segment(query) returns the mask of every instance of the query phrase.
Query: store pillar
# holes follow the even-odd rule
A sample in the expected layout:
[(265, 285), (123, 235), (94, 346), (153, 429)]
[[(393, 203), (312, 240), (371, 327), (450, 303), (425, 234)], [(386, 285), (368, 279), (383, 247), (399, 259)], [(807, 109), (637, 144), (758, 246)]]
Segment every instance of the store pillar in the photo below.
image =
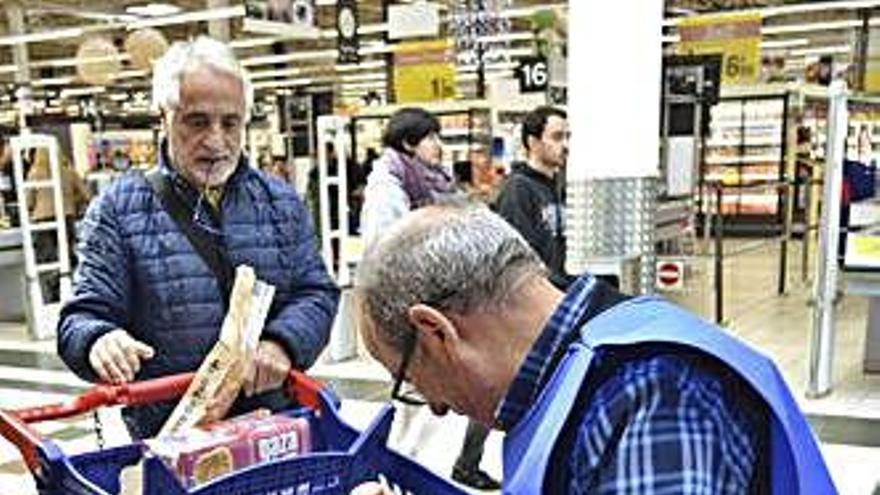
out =
[[(575, 60), (579, 66), (568, 69), (569, 114), (572, 136), (567, 172), (567, 270), (573, 274), (584, 271), (617, 275), (624, 290), (639, 293), (651, 293), (654, 287), (654, 214), (658, 175), (662, 62), (662, 39), (663, 1), (621, 0), (615, 2), (570, 2), (569, 22), (578, 28), (569, 30), (570, 52), (580, 54)], [(613, 72), (602, 73), (592, 69), (613, 68)]]
[(810, 357), (807, 390), (807, 395), (811, 397), (820, 397), (830, 393), (832, 385), (832, 371), (834, 343), (834, 323), (838, 289), (838, 274), (837, 257), (839, 238), (840, 206), (842, 190), (842, 166), (845, 154), (848, 129), (847, 102), (847, 89), (844, 81), (835, 81), (829, 89), (829, 106), (826, 157), (824, 183), (822, 217), (820, 222), (819, 237), (814, 295), (812, 331), (810, 345)]
[[(225, 41), (230, 41), (230, 30), (229, 19), (224, 18), (222, 19), (214, 19), (208, 21), (208, 28), (209, 36), (218, 40)], [(229, 0), (207, 0), (207, 7), (210, 9), (215, 9), (229, 6)]]

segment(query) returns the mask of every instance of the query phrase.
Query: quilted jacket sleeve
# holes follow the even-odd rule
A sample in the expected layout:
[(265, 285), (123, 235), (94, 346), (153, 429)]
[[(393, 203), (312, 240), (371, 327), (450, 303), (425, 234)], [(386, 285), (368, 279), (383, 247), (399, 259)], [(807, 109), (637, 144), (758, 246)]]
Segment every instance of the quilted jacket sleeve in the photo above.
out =
[(122, 238), (118, 219), (114, 210), (114, 198), (121, 189), (117, 187), (112, 187), (90, 205), (83, 222), (80, 240), (78, 245), (79, 263), (74, 278), (74, 297), (63, 306), (60, 316), (57, 331), (57, 346), (60, 357), (78, 376), (89, 381), (97, 381), (97, 376), (90, 366), (88, 357), (92, 344), (101, 336), (117, 328), (126, 328), (129, 319), (130, 275), (129, 259)]
[(302, 203), (297, 198), (294, 202), (295, 214), (295, 258), (298, 262), (294, 276), (296, 281), (294, 290), (286, 294), (276, 295), (272, 316), (263, 331), (263, 338), (272, 340), (282, 345), (296, 368), (303, 369), (310, 367), (327, 344), (332, 324), (336, 313), (339, 296), (339, 290), (329, 276), (316, 247), (316, 239), (309, 215)]

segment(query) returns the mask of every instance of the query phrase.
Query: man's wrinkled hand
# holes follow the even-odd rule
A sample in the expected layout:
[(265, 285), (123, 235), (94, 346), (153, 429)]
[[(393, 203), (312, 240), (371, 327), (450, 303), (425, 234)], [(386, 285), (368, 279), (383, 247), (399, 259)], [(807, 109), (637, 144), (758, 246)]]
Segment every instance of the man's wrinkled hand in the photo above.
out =
[(243, 388), (246, 395), (250, 396), (280, 387), (286, 379), (292, 366), (290, 359), (284, 349), (275, 341), (260, 341), (257, 348), (253, 364), (246, 373)]
[(93, 370), (103, 382), (118, 384), (133, 381), (140, 368), (143, 360), (151, 359), (155, 353), (154, 349), (148, 345), (133, 338), (124, 329), (116, 329), (98, 338), (93, 344), (89, 353), (89, 362)]

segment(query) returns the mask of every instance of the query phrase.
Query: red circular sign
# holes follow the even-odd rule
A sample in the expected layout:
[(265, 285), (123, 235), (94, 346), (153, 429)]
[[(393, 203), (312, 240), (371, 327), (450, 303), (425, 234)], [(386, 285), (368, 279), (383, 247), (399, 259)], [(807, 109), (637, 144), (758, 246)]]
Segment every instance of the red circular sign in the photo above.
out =
[(674, 263), (662, 263), (658, 269), (658, 279), (662, 285), (667, 286), (674, 285), (678, 283), (681, 277), (681, 267)]

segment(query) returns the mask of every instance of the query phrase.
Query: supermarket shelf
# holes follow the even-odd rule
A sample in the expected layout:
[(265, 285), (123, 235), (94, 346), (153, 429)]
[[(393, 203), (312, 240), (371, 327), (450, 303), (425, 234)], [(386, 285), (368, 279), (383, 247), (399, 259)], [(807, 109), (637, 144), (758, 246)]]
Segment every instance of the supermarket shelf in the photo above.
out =
[(720, 138), (707, 140), (706, 145), (710, 147), (736, 147), (741, 146), (752, 147), (775, 146), (781, 146), (782, 142), (778, 136), (773, 136), (775, 137), (745, 139), (744, 143), (742, 139), (732, 138)]
[(704, 160), (706, 165), (729, 165), (746, 164), (772, 162), (779, 162), (782, 157), (778, 154), (770, 154), (766, 155), (744, 156), (722, 157), (708, 157)]
[(781, 116), (779, 119), (770, 120), (750, 121), (742, 122), (741, 120), (731, 121), (718, 120), (712, 119), (710, 126), (713, 129), (721, 129), (736, 128), (753, 129), (758, 128), (762, 129), (771, 128), (781, 128), (782, 126)]

